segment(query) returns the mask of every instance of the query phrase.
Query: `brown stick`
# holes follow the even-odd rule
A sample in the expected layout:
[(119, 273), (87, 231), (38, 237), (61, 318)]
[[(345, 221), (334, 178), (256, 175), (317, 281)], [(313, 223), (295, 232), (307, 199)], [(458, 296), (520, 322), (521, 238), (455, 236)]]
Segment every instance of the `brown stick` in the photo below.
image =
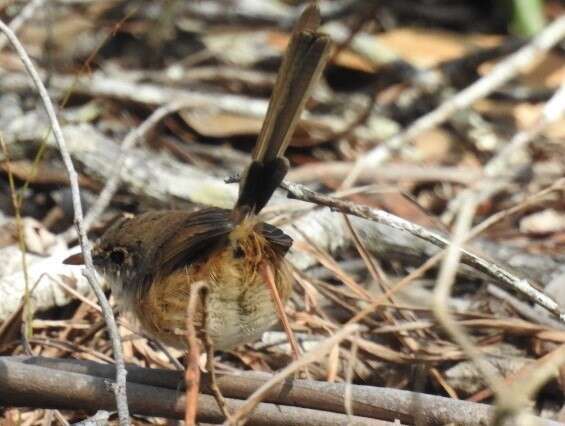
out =
[[(312, 191), (305, 186), (283, 181), (280, 186), (288, 191), (290, 197), (328, 207), (335, 210), (375, 222), (385, 224), (391, 227), (411, 234), (418, 238), (425, 240), (440, 248), (447, 248), (451, 244), (448, 239), (439, 234), (384, 211), (346, 201)], [(565, 314), (554, 300), (540, 291), (526, 279), (517, 276), (499, 265), (464, 248), (461, 252), (461, 262), (476, 269), (494, 279), (496, 283), (501, 283), (513, 289), (547, 310), (558, 318), (560, 322), (565, 323)], [(562, 184), (561, 179), (557, 182)], [(474, 235), (473, 231), (470, 235)]]
[[(107, 379), (35, 366), (0, 358), (0, 406), (11, 407), (57, 408), (61, 409), (94, 411), (115, 409), (115, 400), (108, 388)], [(260, 403), (248, 418), (250, 425), (289, 426), (329, 426), (347, 424), (347, 416), (343, 414), (283, 405)], [(186, 402), (182, 393), (175, 389), (168, 389), (161, 387), (142, 385), (130, 382), (127, 388), (129, 406), (132, 413), (143, 415), (179, 419), (184, 419)], [(198, 421), (206, 423), (217, 423), (222, 421), (224, 417), (212, 396), (200, 395), (198, 399)], [(392, 423), (354, 415), (353, 422), (370, 426), (392, 426)], [(235, 410), (243, 406), (244, 402), (240, 400), (227, 399), (230, 409)], [(114, 367), (101, 365), (109, 368), (111, 378), (115, 372)], [(169, 371), (176, 374), (178, 384), (182, 377), (178, 372)], [(147, 373), (152, 369), (140, 369)], [(161, 370), (159, 375), (165, 371)]]
[[(201, 295), (204, 299), (208, 289), (205, 283), (199, 282), (192, 285), (189, 302), (187, 309), (186, 328), (187, 326), (186, 334), (188, 347), (185, 377), (187, 390), (186, 397), (185, 422), (187, 426), (195, 426), (198, 408), (198, 397), (200, 385), (200, 369), (199, 360), (201, 351), (199, 342), (197, 337), (194, 318)], [(203, 320), (202, 327), (206, 328), (206, 324)], [(201, 305), (204, 310), (204, 302)]]
[[(351, 388), (352, 408), (357, 416), (394, 421), (396, 419), (408, 424), (414, 423), (415, 417), (413, 402), (418, 399), (422, 412), (417, 415), (426, 424), (465, 424), (471, 417), (478, 424), (490, 424), (493, 408), (488, 405), (395, 389), (352, 384)], [(345, 385), (341, 383), (330, 383), (307, 380), (288, 380), (272, 388), (264, 400), (286, 406), (293, 405), (296, 411), (303, 407), (340, 413), (344, 413), (344, 397)], [(44, 378), (56, 377), (58, 371), (71, 372), (91, 378), (113, 378), (115, 374), (114, 366), (90, 361), (71, 359), (56, 359), (40, 357), (0, 357), (0, 389), (7, 392), (4, 384), (19, 374), (16, 363), (43, 367), (40, 371)], [(135, 390), (137, 385), (149, 385), (153, 392), (174, 391), (177, 398), (183, 382), (183, 373), (174, 370), (152, 369), (129, 365), (128, 370), (128, 387)], [(243, 372), (235, 374), (225, 373), (219, 378), (218, 383), (224, 395), (230, 398), (246, 399), (272, 376), (265, 373)], [(132, 411), (142, 414), (138, 409), (139, 399), (133, 399)], [(209, 393), (206, 375), (202, 381), (202, 392)], [(553, 426), (557, 423), (539, 418), (540, 425)], [(0, 405), (11, 398), (0, 393)], [(200, 404), (200, 415), (207, 412), (208, 406), (202, 406), (202, 398)], [(34, 385), (34, 377), (29, 375), (29, 384), (21, 390)], [(231, 409), (236, 408), (230, 404), (233, 400), (228, 399)]]

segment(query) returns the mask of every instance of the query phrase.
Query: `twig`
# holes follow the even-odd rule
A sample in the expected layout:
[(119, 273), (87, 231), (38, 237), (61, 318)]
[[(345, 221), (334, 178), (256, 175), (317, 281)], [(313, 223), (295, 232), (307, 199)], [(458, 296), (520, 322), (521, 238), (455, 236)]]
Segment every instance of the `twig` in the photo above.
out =
[(111, 413), (104, 410), (100, 410), (95, 413), (95, 415), (88, 418), (82, 421), (73, 424), (73, 426), (102, 426), (107, 425)]
[(221, 411), (226, 419), (230, 422), (231, 416), (226, 400), (221, 392), (220, 388), (218, 384), (217, 376), (215, 366), (214, 355), (214, 351), (212, 342), (206, 330), (204, 332), (203, 341), (207, 356), (207, 361), (206, 365), (209, 375), (210, 380), (209, 383), (210, 389)]
[(258, 388), (247, 400), (243, 406), (239, 408), (232, 418), (233, 424), (239, 426), (244, 425), (251, 413), (255, 408), (263, 399), (272, 387), (284, 381), (286, 378), (309, 364), (318, 360), (333, 348), (335, 344), (348, 337), (359, 328), (355, 325), (347, 325), (332, 336), (320, 343), (312, 350), (302, 355), (299, 359), (294, 361)]
[(0, 30), (5, 34), (20, 58), (38, 91), (52, 127), (54, 136), (68, 174), (72, 195), (74, 214), (85, 265), (84, 274), (97, 297), (103, 313), (111, 339), (116, 365), (116, 382), (113, 387), (119, 417), (120, 425), (125, 426), (130, 424), (126, 392), (126, 378), (127, 372), (124, 366), (123, 356), (120, 337), (111, 308), (97, 280), (92, 261), (89, 243), (83, 223), (83, 215), (77, 176), (70, 156), (52, 103), (46, 89), (39, 76), (27, 53), (13, 32), (0, 20)]
[(483, 178), (478, 181), (475, 185), (460, 192), (454, 199), (449, 202), (446, 212), (443, 216), (445, 221), (450, 221), (452, 217), (460, 206), (464, 204), (468, 198), (476, 194), (477, 202), (481, 203), (498, 192), (510, 183), (515, 176), (517, 172), (508, 174), (509, 170), (519, 170), (519, 167), (511, 167), (511, 160), (516, 151), (523, 150), (548, 126), (561, 118), (565, 113), (565, 82), (545, 105), (535, 124), (531, 127), (515, 134), (507, 145), (494, 157), (484, 166), (484, 171)]
[(177, 102), (173, 102), (159, 107), (140, 125), (127, 134), (120, 148), (119, 158), (117, 160), (113, 175), (109, 177), (99, 196), (87, 214), (84, 221), (84, 225), (87, 231), (90, 227), (103, 212), (109, 204), (119, 185), (121, 178), (121, 171), (125, 163), (128, 151), (144, 138), (149, 131), (161, 120), (168, 115), (186, 107), (190, 107), (192, 103), (182, 100)]
[[(413, 164), (396, 163), (383, 165), (377, 168), (366, 167), (361, 172), (360, 179), (367, 181), (389, 181), (397, 183), (401, 181), (410, 182), (441, 182), (454, 183), (462, 185), (469, 185), (479, 179), (481, 174), (476, 168), (456, 166), (436, 166), (429, 164), (423, 165)], [(305, 165), (294, 167), (288, 173), (288, 180), (305, 184), (312, 183), (317, 183), (325, 179), (343, 179), (350, 172), (353, 162), (324, 161), (317, 163), (309, 163)]]
[[(504, 386), (491, 365), (484, 361), (479, 352), (461, 326), (455, 322), (447, 308), (450, 295), (461, 259), (463, 251), (462, 246), (470, 229), (477, 206), (476, 199), (472, 199), (464, 205), (459, 214), (455, 227), (452, 239), (442, 263), (434, 292), (433, 305), (435, 316), (454, 341), (460, 346), (467, 356), (471, 359), (499, 400), (506, 400), (516, 404), (519, 400), (511, 397), (504, 390)], [(513, 409), (517, 409), (519, 405), (514, 405)]]
[[(26, 4), (15, 18), (9, 23), (9, 27), (14, 33), (18, 32), (22, 25), (32, 17), (39, 6), (40, 7), (46, 0), (32, 0)], [(0, 37), (0, 51), (2, 51), (8, 41), (6, 37)]]
[(495, 66), (490, 73), (477, 81), (443, 103), (435, 109), (417, 120), (402, 132), (387, 140), (357, 160), (350, 173), (343, 183), (343, 187), (350, 187), (354, 185), (361, 170), (367, 166), (375, 168), (387, 160), (405, 145), (423, 132), (441, 124), (456, 112), (468, 107), (478, 100), (486, 96), (515, 76), (531, 63), (541, 54), (549, 50), (565, 36), (565, 16), (561, 16), (549, 25), (528, 44)]
[(508, 305), (523, 318), (525, 318), (537, 324), (544, 325), (553, 329), (560, 330), (564, 330), (565, 328), (563, 324), (546, 315), (543, 311), (540, 312), (528, 303), (516, 297), (504, 290), (491, 284), (489, 284), (486, 289), (489, 294)]
[[(298, 199), (329, 207), (336, 210), (372, 221), (384, 224), (396, 229), (409, 233), (416, 237), (427, 241), (441, 248), (447, 248), (450, 243), (448, 239), (417, 225), (389, 213), (338, 199), (314, 192), (301, 185), (283, 181), (281, 186), (289, 192), (292, 197)], [(501, 282), (517, 291), (558, 317), (561, 321), (565, 323), (565, 313), (561, 312), (558, 304), (552, 299), (537, 289), (525, 279), (520, 278), (501, 267), (464, 249), (461, 253), (463, 263), (476, 269), (492, 278), (497, 282)]]
[[(0, 406), (45, 407), (87, 411), (100, 410), (113, 410), (115, 402), (112, 395), (106, 391), (106, 378), (29, 365), (0, 358)], [(152, 377), (163, 382), (163, 377), (173, 378), (167, 387), (154, 386), (130, 382), (128, 386), (129, 399), (132, 413), (154, 417), (162, 417), (174, 419), (184, 419), (185, 402), (183, 395), (178, 389), (179, 379), (182, 384), (182, 373), (170, 370), (142, 369), (133, 367), (132, 372), (140, 373), (139, 379)], [(250, 421), (257, 425), (288, 426), (330, 426), (347, 424), (347, 416), (339, 412), (326, 411), (322, 406), (318, 409), (298, 407), (289, 400), (284, 406), (271, 403), (261, 403), (250, 417)], [(199, 395), (199, 416), (202, 420), (217, 423), (223, 421), (223, 415), (218, 409), (217, 404), (212, 396)], [(354, 416), (354, 422), (370, 426), (392, 426), (392, 423), (377, 420), (368, 417)], [(475, 408), (478, 417), (486, 419), (489, 415), (489, 407), (479, 404), (466, 404)], [(114, 370), (112, 366), (88, 362), (81, 365), (96, 366), (114, 375)], [(243, 406), (244, 402), (239, 399), (229, 399), (229, 407), (238, 408)], [(317, 396), (321, 394), (326, 384), (318, 382)], [(45, 360), (64, 363), (77, 360)], [(237, 376), (233, 375), (231, 379), (238, 386)], [(445, 399), (433, 397), (435, 401), (444, 401)], [(253, 386), (257, 387), (256, 380)]]
[[(416, 397), (422, 401), (422, 410), (420, 414), (425, 424), (467, 424), (471, 417), (477, 424), (489, 424), (494, 409), (489, 405), (390, 388), (351, 384), (353, 410), (360, 416), (376, 419), (399, 420), (404, 424), (414, 424), (415, 418), (413, 403)], [(26, 367), (40, 367), (37, 376), (33, 374), (28, 375), (27, 385), (19, 389), (22, 393), (35, 386), (35, 379), (44, 382), (46, 377), (54, 376), (58, 378), (59, 372), (78, 373), (78, 377), (99, 378), (111, 377), (115, 374), (113, 365), (74, 359), (57, 359), (41, 357), (0, 357), (0, 387), (24, 374), (24, 370), (19, 370), (18, 363)], [(328, 412), (345, 413), (344, 404), (345, 384), (306, 380), (288, 380), (274, 387), (265, 399), (270, 402), (290, 406), (297, 411), (304, 407)], [(177, 392), (184, 375), (179, 371), (150, 368), (128, 365), (128, 382), (133, 385), (137, 384), (151, 389), (170, 390)], [(219, 385), (224, 395), (233, 398), (245, 399), (260, 386), (273, 376), (269, 374), (253, 372), (224, 373), (219, 379)], [(146, 396), (141, 393), (137, 396), (131, 395), (132, 407), (142, 408), (137, 405)], [(547, 425), (556, 423), (546, 419), (539, 419), (540, 423)], [(0, 394), (0, 403), (7, 399), (4, 394)], [(161, 400), (164, 408), (168, 402), (166, 397)], [(203, 380), (203, 391), (209, 393)], [(60, 381), (66, 385), (67, 381)], [(3, 391), (8, 389), (2, 386)]]
[[(205, 298), (208, 291), (207, 283), (203, 282), (192, 283), (189, 301), (187, 308), (186, 325), (187, 328), (186, 333), (188, 347), (186, 373), (185, 377), (187, 390), (186, 395), (186, 399), (185, 422), (187, 426), (192, 426), (196, 425), (196, 417), (198, 409), (198, 398), (200, 383), (200, 369), (199, 360), (201, 352), (195, 326), (195, 317), (199, 302), (202, 307), (203, 305), (200, 301), (200, 297)], [(205, 328), (206, 324), (202, 321), (202, 327)]]

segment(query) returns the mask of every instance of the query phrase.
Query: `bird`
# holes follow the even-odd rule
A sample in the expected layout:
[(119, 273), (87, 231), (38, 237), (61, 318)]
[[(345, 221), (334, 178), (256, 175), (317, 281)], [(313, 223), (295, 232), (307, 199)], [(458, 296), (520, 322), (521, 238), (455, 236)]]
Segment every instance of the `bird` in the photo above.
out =
[[(132, 217), (123, 217), (110, 226), (97, 242), (92, 250), (93, 266), (109, 283), (120, 312), (128, 317), (144, 333), (168, 345), (181, 349), (187, 349), (186, 328), (187, 307), (191, 292), (199, 282), (204, 282), (208, 289), (206, 313), (200, 304), (194, 316), (195, 329), (205, 330), (215, 349), (226, 350), (256, 340), (277, 321), (277, 307), (263, 270), (269, 269), (281, 303), (287, 302), (292, 290), (292, 282), (285, 256), (293, 242), (281, 229), (260, 220), (260, 213), (284, 178), (290, 165), (284, 155), (312, 89), (319, 79), (325, 65), (330, 47), (329, 36), (319, 32), (320, 14), (317, 4), (311, 3), (298, 18), (279, 69), (266, 114), (253, 151), (251, 161), (241, 176), (238, 196), (233, 208), (202, 207), (194, 211), (174, 210), (151, 211)], [(80, 264), (84, 261), (80, 253), (66, 259), (66, 264)]]

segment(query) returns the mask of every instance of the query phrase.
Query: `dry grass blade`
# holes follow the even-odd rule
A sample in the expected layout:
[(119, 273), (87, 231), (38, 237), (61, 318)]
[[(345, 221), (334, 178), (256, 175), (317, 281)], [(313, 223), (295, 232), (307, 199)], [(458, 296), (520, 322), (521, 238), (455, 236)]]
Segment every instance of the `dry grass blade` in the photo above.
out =
[(292, 349), (293, 357), (295, 360), (299, 359), (301, 352), (287, 317), (284, 306), (277, 289), (272, 269), (264, 262), (261, 267), (260, 272), (263, 276), (263, 278), (269, 287), (275, 306), (279, 318), (287, 335)]

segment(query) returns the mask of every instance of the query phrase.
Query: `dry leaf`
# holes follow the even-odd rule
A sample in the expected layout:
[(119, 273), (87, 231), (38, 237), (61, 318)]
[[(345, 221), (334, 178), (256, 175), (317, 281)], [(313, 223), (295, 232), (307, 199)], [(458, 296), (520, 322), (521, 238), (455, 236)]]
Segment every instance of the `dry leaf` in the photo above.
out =
[(262, 123), (262, 118), (236, 115), (225, 112), (181, 111), (180, 115), (187, 124), (200, 134), (207, 137), (223, 138), (227, 137), (240, 136), (257, 135), (261, 129)]
[(456, 59), (477, 48), (482, 48), (493, 47), (499, 44), (501, 39), (499, 36), (489, 35), (463, 35), (446, 31), (434, 30), (427, 28), (402, 28), (387, 32), (378, 37), (380, 43), (391, 50), (396, 52), (400, 57), (416, 66), (423, 67), (432, 67), (443, 61)]

